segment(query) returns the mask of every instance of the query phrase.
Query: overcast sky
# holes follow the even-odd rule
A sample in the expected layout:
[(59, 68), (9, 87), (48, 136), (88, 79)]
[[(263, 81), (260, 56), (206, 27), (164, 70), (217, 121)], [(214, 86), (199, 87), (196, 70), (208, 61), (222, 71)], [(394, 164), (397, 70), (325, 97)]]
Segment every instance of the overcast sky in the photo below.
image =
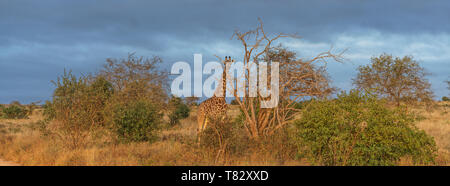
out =
[(0, 0), (0, 103), (8, 103), (16, 99), (24, 103), (50, 99), (54, 86), (50, 83), (66, 69), (71, 69), (77, 74), (94, 72), (100, 69), (106, 58), (122, 58), (132, 51), (141, 56), (159, 55), (164, 61), (163, 66), (168, 69), (176, 61), (193, 62), (193, 53), (200, 53), (204, 55), (205, 60), (215, 60), (214, 54), (221, 56), (229, 55), (241, 60), (241, 46), (238, 41), (230, 39), (236, 29), (244, 31), (256, 27), (258, 16), (264, 21), (266, 32), (298, 33), (303, 39), (286, 41), (284, 45), (297, 52), (299, 57), (306, 58), (327, 50), (332, 46), (337, 51), (348, 49), (345, 55), (347, 61), (343, 64), (329, 63), (328, 70), (333, 80), (333, 85), (344, 90), (352, 88), (351, 78), (355, 76), (357, 66), (369, 63), (371, 57), (380, 55), (385, 52), (397, 56), (412, 55), (431, 74), (429, 78), (437, 99), (449, 94), (444, 81), (450, 79), (450, 1), (440, 0), (418, 1), (412, 0), (396, 1), (388, 0), (366, 1), (362, 0), (346, 1), (273, 1), (263, 0), (243, 1), (239, 0), (217, 1), (200, 0), (196, 1), (141, 1), (133, 0), (121, 1), (107, 0), (85, 1), (81, 0), (73, 1), (46, 0), (38, 1)]

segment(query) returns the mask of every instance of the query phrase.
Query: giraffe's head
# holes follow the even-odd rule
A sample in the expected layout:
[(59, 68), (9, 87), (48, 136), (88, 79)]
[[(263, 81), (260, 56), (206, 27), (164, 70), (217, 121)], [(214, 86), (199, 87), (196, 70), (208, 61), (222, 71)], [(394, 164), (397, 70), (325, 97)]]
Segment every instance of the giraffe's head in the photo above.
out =
[(235, 62), (234, 58), (232, 61), (231, 56), (225, 56), (225, 60), (223, 62), (225, 66), (227, 63), (231, 63)]

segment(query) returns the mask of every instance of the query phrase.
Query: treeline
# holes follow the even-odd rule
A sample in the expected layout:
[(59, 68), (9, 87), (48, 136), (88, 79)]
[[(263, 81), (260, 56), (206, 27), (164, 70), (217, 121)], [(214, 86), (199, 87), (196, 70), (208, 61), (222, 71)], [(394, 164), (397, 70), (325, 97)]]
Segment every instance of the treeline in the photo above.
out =
[(13, 101), (8, 105), (4, 105), (0, 104), (0, 118), (9, 119), (24, 119), (28, 118), (28, 116), (32, 114), (34, 110), (40, 107), (37, 102), (26, 105), (22, 105), (19, 101)]

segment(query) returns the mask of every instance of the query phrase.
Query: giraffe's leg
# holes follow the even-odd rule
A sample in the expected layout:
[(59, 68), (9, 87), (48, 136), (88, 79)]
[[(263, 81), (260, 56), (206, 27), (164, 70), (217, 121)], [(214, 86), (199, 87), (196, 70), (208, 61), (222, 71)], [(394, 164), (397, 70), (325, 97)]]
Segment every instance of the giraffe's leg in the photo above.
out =
[(204, 131), (208, 121), (207, 122), (207, 118), (206, 116), (202, 116), (201, 121), (200, 119), (199, 125), (197, 131), (197, 142), (198, 146), (200, 146), (201, 138), (201, 136), (200, 136), (203, 131)]
[(205, 121), (202, 127), (202, 130), (205, 130), (208, 123), (208, 117), (205, 117)]

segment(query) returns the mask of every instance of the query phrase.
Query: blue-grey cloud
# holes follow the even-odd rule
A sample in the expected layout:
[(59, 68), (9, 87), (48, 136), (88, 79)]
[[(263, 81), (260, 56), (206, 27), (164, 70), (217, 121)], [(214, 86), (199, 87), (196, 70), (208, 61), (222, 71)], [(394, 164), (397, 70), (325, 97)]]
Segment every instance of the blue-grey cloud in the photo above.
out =
[(372, 57), (384, 52), (400, 55), (413, 55), (432, 74), (429, 78), (438, 97), (449, 94), (443, 81), (449, 78), (450, 25), (448, 21), (450, 17), (450, 2), (442, 0), (421, 1), (417, 0), (389, 1), (390, 0), (376, 1), (350, 0), (346, 1), (324, 0), (320, 1), (276, 1), (258, 0), (240, 1), (236, 0), (224, 1), (183, 1), (163, 0), (159, 1), (117, 0), (75, 1), (65, 2), (53, 0), (45, 1), (34, 1), (8, 0), (0, 2), (0, 103), (7, 103), (13, 100), (26, 102), (49, 99), (53, 88), (50, 82), (66, 68), (78, 73), (94, 72), (100, 68), (106, 58), (125, 57), (130, 51), (145, 56), (160, 55), (164, 60), (166, 69), (175, 61), (192, 61), (193, 53), (203, 53), (207, 60), (215, 60), (214, 55), (232, 55), (238, 58), (240, 54), (240, 43), (230, 38), (234, 30), (239, 29), (244, 31), (256, 27), (258, 16), (264, 20), (266, 31), (273, 32), (298, 33), (303, 39), (284, 43), (306, 58), (328, 49), (332, 44), (336, 50), (348, 49), (346, 56), (349, 62), (342, 64), (329, 63), (328, 68), (336, 86), (345, 89), (351, 88), (351, 80), (357, 65), (368, 63)]

